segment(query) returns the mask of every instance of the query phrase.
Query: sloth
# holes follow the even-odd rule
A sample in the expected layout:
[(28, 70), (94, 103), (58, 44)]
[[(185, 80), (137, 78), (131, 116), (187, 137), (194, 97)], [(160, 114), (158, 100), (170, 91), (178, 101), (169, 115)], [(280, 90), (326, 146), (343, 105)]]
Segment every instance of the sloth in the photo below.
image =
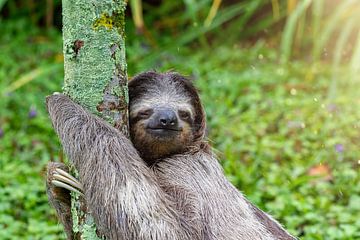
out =
[(50, 202), (55, 208), (69, 239), (73, 239), (69, 197), (69, 190), (82, 194), (97, 226), (99, 235), (106, 239), (175, 240), (206, 240), (295, 239), (274, 219), (251, 203), (227, 180), (215, 155), (206, 141), (205, 132), (206, 127), (205, 114), (197, 91), (190, 80), (175, 72), (160, 73), (151, 71), (139, 74), (129, 82), (129, 105), (130, 139), (106, 122), (81, 107), (64, 94), (55, 94), (47, 98), (47, 108), (54, 127), (62, 143), (65, 153), (74, 164), (79, 173), (79, 181), (70, 175), (67, 168), (62, 163), (48, 163), (47, 190)]

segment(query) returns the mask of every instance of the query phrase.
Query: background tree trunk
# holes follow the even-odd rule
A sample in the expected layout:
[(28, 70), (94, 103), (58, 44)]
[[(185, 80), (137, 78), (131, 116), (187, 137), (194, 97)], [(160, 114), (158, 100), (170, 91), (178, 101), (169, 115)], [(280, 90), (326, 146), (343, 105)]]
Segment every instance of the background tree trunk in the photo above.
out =
[[(127, 112), (128, 99), (124, 36), (124, 13), (126, 5), (126, 0), (63, 0), (63, 45), (65, 74), (64, 87), (64, 92), (81, 105), (104, 119), (128, 136), (128, 110)], [(91, 216), (87, 211), (85, 204), (80, 197), (72, 192), (72, 215), (74, 236), (79, 239), (98, 239), (96, 232), (96, 227)]]

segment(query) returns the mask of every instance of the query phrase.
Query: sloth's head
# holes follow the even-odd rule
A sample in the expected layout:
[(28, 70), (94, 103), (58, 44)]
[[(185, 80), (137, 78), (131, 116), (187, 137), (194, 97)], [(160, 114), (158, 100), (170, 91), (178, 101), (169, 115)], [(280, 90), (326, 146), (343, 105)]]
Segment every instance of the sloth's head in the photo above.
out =
[(171, 155), (188, 151), (201, 145), (203, 141), (205, 129), (205, 116), (197, 91), (189, 80), (177, 73), (171, 72), (166, 73), (146, 72), (138, 75), (129, 82), (129, 96), (130, 102), (129, 106), (131, 139), (135, 147), (139, 152), (142, 158), (151, 164), (157, 160)]

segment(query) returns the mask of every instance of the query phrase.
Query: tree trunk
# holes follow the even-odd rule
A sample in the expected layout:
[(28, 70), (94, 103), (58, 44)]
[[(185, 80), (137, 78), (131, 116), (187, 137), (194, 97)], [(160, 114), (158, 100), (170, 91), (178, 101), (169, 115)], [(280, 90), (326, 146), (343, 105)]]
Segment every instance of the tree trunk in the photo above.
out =
[[(64, 87), (64, 92), (68, 95), (75, 101), (112, 124), (118, 129), (128, 136), (128, 99), (124, 36), (124, 13), (126, 5), (126, 0), (63, 0), (63, 45), (65, 74)], [(91, 216), (87, 211), (85, 204), (77, 194), (72, 193), (72, 215), (74, 236), (78, 239), (99, 239), (96, 233), (96, 227)]]

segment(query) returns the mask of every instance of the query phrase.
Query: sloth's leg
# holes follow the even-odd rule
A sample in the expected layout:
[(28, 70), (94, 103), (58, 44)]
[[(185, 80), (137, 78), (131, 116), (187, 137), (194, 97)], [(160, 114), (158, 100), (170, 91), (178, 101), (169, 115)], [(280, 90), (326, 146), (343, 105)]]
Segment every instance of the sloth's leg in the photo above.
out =
[(50, 162), (47, 166), (47, 179), (46, 183), (47, 193), (49, 201), (56, 211), (59, 219), (63, 225), (68, 239), (74, 239), (72, 228), (71, 203), (71, 198), (69, 190), (73, 189), (77, 191), (74, 187), (74, 182), (76, 186), (78, 186), (78, 182), (70, 177), (69, 178), (70, 174), (62, 174), (67, 172), (68, 168), (62, 163)]

